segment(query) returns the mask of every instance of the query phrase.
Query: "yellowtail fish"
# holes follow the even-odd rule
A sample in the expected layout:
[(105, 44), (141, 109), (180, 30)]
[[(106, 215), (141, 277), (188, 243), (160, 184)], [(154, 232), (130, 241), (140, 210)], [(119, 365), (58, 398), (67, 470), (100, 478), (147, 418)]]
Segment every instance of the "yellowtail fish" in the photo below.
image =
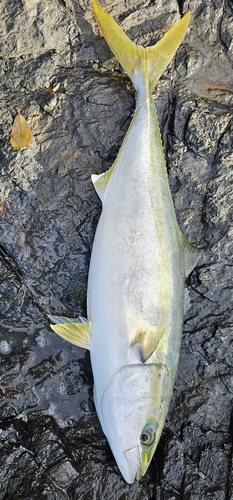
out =
[(105, 39), (131, 79), (137, 91), (136, 109), (130, 126), (114, 164), (106, 173), (92, 176), (93, 184), (102, 201), (102, 212), (95, 235), (89, 271), (87, 299), (87, 319), (49, 316), (55, 324), (51, 328), (62, 337), (75, 345), (90, 349), (91, 362), (94, 379), (94, 394), (96, 409), (103, 429), (124, 479), (129, 483), (140, 480), (147, 470), (160, 438), (174, 387), (180, 351), (185, 303), (185, 279), (195, 266), (201, 253), (190, 246), (179, 229), (170, 192), (158, 121), (152, 97), (154, 86), (181, 43), (189, 23), (189, 12), (171, 28), (156, 45), (145, 48), (135, 45), (96, 0), (92, 0), (93, 10)]

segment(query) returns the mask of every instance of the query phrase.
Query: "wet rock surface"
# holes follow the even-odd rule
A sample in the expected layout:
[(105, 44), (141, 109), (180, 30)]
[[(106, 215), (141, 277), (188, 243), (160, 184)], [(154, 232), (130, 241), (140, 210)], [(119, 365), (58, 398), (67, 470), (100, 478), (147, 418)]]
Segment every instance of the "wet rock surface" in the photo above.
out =
[[(178, 376), (168, 417), (160, 443), (146, 477), (139, 483), (128, 485), (122, 479), (101, 429), (94, 407), (92, 390), (93, 382), (88, 353), (61, 340), (50, 329), (46, 314), (85, 315), (88, 268), (94, 234), (102, 206), (90, 181), (91, 174), (105, 171), (113, 163), (129, 124), (134, 108), (134, 92), (128, 79), (112, 56), (97, 28), (89, 2), (69, 0), (2, 0), (1, 5), (1, 53), (0, 90), (1, 107), (0, 198), (0, 480), (0, 499), (92, 500), (174, 500), (232, 500), (232, 420), (233, 380), (232, 283), (233, 144), (232, 127), (233, 84), (232, 78), (233, 48), (233, 9), (230, 1), (155, 2), (123, 1), (102, 3), (134, 40), (144, 45), (153, 44), (188, 7), (192, 13), (190, 29), (177, 55), (159, 82), (155, 95), (155, 104), (159, 115), (172, 193), (180, 226), (190, 243), (202, 250), (202, 258), (187, 281), (192, 301), (186, 316)], [(14, 151), (8, 141), (17, 106), (28, 121), (33, 135), (30, 148)]]

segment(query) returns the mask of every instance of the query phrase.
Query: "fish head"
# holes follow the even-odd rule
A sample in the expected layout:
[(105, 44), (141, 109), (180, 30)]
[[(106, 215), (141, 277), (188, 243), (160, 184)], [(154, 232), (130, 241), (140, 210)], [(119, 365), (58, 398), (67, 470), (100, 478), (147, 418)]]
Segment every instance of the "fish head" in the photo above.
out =
[(166, 416), (169, 403), (169, 391), (170, 379), (167, 367), (163, 364), (139, 364), (125, 366), (114, 375), (103, 393), (99, 410), (102, 426), (119, 468), (125, 480), (129, 483), (133, 483), (135, 479), (140, 480), (145, 473), (150, 463), (159, 440)]

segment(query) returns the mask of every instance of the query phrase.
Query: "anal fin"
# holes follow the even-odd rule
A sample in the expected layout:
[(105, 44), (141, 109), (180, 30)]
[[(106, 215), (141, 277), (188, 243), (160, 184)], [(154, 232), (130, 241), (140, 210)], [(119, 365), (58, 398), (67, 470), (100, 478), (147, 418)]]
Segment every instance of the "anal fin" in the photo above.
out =
[(114, 163), (107, 171), (101, 174), (92, 174), (91, 178), (96, 191), (102, 202), (103, 200), (104, 194), (109, 180), (112, 174), (114, 166)]
[(50, 325), (53, 331), (61, 337), (72, 344), (83, 348), (90, 349), (91, 332), (90, 331), (90, 323), (84, 318), (80, 316), (77, 318), (68, 318), (60, 316), (56, 316), (48, 315), (51, 321), (57, 324), (53, 325)]

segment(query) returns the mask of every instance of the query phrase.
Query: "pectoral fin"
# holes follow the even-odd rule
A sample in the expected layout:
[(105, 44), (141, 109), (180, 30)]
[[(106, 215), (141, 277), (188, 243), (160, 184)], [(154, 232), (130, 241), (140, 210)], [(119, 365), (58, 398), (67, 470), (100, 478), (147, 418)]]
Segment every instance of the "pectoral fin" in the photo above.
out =
[(136, 345), (134, 344), (139, 344), (140, 353), (142, 361), (145, 362), (153, 353), (157, 347), (163, 334), (165, 329), (165, 325), (153, 325), (155, 326), (150, 326), (145, 329), (140, 329), (134, 336), (131, 341), (131, 346)]
[(91, 338), (90, 329), (90, 323), (86, 319), (82, 317), (74, 318), (70, 318), (55, 316), (48, 315), (51, 321), (57, 324), (53, 325), (50, 325), (53, 331), (61, 337), (71, 343), (75, 345), (83, 348), (90, 349), (90, 342)]
[(183, 235), (181, 231), (179, 231), (180, 240), (183, 251), (184, 263), (185, 274), (186, 278), (189, 275), (196, 265), (201, 255), (201, 252), (189, 244)]

